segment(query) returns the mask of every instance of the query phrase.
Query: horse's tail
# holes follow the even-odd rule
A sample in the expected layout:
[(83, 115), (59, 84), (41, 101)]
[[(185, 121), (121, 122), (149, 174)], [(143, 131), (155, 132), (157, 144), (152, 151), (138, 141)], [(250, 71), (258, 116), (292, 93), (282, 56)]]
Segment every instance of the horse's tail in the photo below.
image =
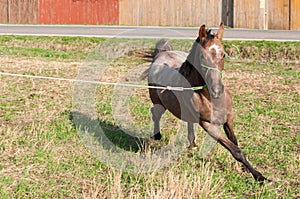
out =
[[(171, 44), (167, 41), (162, 39), (163, 40), (160, 40), (156, 43), (155, 48), (151, 55), (153, 59), (153, 63), (154, 62), (157, 56), (160, 52), (169, 51), (171, 51), (173, 48)], [(146, 71), (145, 70), (139, 78), (143, 80), (147, 78), (149, 71), (151, 67), (151, 64), (150, 66)]]
[(152, 55), (154, 59), (157, 55), (158, 54), (161, 52), (165, 51), (169, 51), (173, 49), (172, 44), (171, 46), (170, 42), (167, 41), (162, 39), (163, 40), (161, 40), (157, 42), (153, 53), (152, 54)]

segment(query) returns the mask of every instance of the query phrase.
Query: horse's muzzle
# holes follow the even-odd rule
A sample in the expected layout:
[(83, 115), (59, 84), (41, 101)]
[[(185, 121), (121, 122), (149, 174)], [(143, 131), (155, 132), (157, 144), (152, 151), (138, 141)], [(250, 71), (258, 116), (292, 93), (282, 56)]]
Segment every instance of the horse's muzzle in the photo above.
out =
[(224, 86), (221, 82), (221, 84), (217, 84), (212, 86), (210, 90), (210, 95), (215, 99), (220, 98), (221, 96), (224, 92)]

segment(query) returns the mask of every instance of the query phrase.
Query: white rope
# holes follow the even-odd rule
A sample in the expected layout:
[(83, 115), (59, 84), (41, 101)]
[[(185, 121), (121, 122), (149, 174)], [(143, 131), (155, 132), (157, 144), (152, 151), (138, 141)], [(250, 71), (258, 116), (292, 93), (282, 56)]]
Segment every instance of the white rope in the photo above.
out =
[(65, 81), (82, 83), (86, 83), (103, 85), (122, 86), (126, 87), (145, 88), (159, 89), (175, 91), (183, 91), (190, 90), (194, 90), (196, 89), (191, 87), (189, 88), (181, 87), (163, 86), (155, 86), (131, 84), (118, 83), (108, 82), (104, 82), (88, 80), (73, 79), (65, 78), (54, 77), (40, 76), (30, 75), (16, 74), (10, 73), (0, 72), (0, 75), (16, 77), (28, 78), (33, 79), (45, 79), (50, 80)]

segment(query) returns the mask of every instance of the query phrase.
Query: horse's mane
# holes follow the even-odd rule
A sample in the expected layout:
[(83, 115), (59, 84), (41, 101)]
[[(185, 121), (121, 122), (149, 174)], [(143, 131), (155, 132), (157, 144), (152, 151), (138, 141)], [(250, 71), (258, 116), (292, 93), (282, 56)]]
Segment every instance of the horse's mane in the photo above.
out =
[[(191, 73), (193, 68), (194, 68), (193, 64), (190, 63), (189, 60), (193, 60), (194, 54), (198, 45), (200, 44), (200, 39), (201, 38), (197, 37), (196, 41), (195, 41), (191, 50), (186, 60), (181, 66), (179, 70), (180, 73), (185, 77), (187, 77)], [(206, 32), (206, 37), (204, 41), (203, 41), (201, 45), (203, 46), (211, 40), (214, 39), (215, 36), (216, 35), (211, 32), (211, 29), (207, 29)]]

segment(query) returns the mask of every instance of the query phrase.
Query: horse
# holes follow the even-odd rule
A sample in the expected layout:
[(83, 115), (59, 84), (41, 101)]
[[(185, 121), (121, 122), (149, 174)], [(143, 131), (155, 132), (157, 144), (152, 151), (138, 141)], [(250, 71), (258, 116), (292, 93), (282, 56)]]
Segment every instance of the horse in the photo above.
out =
[[(216, 34), (212, 33), (210, 29), (206, 29), (205, 24), (200, 27), (197, 39), (195, 40), (189, 53), (173, 50), (170, 44), (164, 40), (159, 41), (156, 45), (155, 51), (153, 53), (153, 60), (147, 72), (148, 76), (149, 93), (153, 105), (151, 109), (152, 119), (154, 123), (154, 130), (151, 138), (159, 141), (162, 137), (159, 123), (162, 116), (166, 110), (170, 111), (173, 115), (182, 120), (187, 122), (189, 147), (191, 149), (196, 147), (194, 131), (193, 125), (197, 123), (214, 139), (229, 151), (236, 160), (242, 163), (245, 168), (250, 171), (256, 181), (262, 182), (268, 180), (248, 162), (243, 152), (238, 146), (238, 142), (233, 130), (233, 121), (232, 98), (228, 89), (222, 82), (222, 72), (224, 69), (224, 59), (226, 54), (222, 42), (224, 30), (224, 25), (222, 22)], [(221, 128), (224, 129), (226, 136), (221, 132)]]

